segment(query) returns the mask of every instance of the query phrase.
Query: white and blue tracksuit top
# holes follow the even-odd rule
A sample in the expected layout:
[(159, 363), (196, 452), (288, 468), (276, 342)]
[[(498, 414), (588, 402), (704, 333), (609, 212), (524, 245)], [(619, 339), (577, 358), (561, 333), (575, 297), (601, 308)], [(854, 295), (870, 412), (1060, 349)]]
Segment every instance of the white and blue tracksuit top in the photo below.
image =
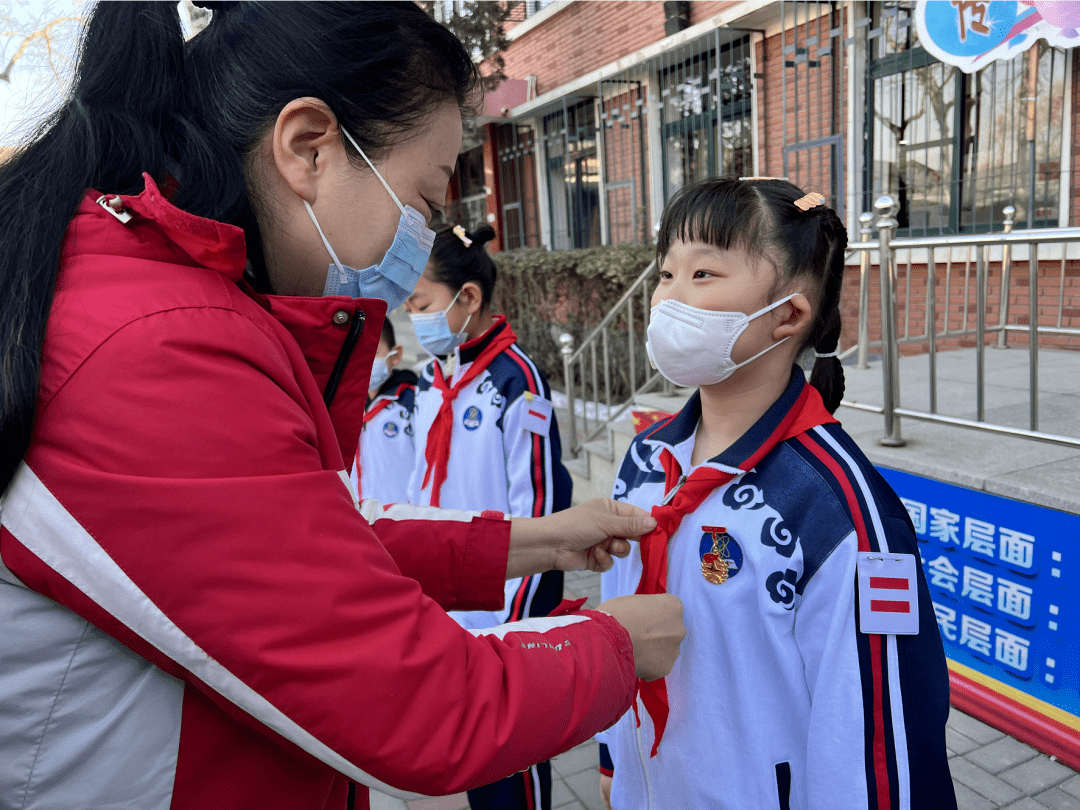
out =
[[(453, 424), (446, 479), (440, 494), (440, 505), (446, 509), (499, 510), (510, 516), (543, 516), (569, 507), (571, 498), (571, 478), (562, 463), (558, 425), (552, 412), (547, 435), (526, 429), (530, 396), (550, 402), (551, 392), (545, 377), (515, 343), (491, 360), (487, 368), (461, 391), (453, 402)], [(488, 628), (530, 616), (545, 616), (562, 601), (563, 573), (551, 572), (538, 576), (508, 580), (502, 612), (451, 612), (452, 616), (468, 629)], [(442, 401), (442, 393), (434, 387), (434, 360), (420, 376), (414, 420), (416, 461), (409, 485), (409, 503), (429, 506), (432, 487), (421, 486), (427, 467), (425, 452), (430, 429)], [(508, 326), (502, 320), (483, 335), (458, 347), (455, 370), (448, 382), (453, 385), (496, 335)]]
[[(918, 554), (916, 537), (902, 503), (838, 424), (827, 424), (776, 446), (758, 465), (710, 494), (695, 513), (685, 516), (669, 545), (667, 590), (682, 598), (687, 635), (667, 683), (670, 713), (657, 756), (650, 759), (653, 723), (638, 699), (639, 728), (631, 711), (601, 737), (603, 764), (614, 768), (612, 805), (620, 810), (685, 807), (715, 810), (956, 810), (943, 735), (949, 708), (949, 684), (943, 649), (921, 565), (918, 569), (919, 634), (907, 636), (866, 635), (859, 631), (856, 566), (860, 524), (871, 551)], [(680, 413), (635, 437), (614, 486), (614, 497), (648, 509), (665, 499), (665, 476), (659, 456), (667, 448), (687, 475), (701, 410), (697, 393)], [(795, 367), (788, 388), (760, 420), (731, 447), (706, 463), (730, 470), (752, 456), (777, 427), (806, 384), (802, 371)], [(601, 578), (603, 599), (633, 593), (642, 572), (638, 546)], [(713, 550), (713, 536), (705, 527), (726, 527), (728, 580), (711, 584), (702, 574), (702, 555)]]
[(413, 417), (417, 387), (417, 375), (409, 370), (396, 369), (365, 408), (365, 420), (361, 431), (358, 450), (353, 465), (350, 478), (352, 487), (362, 499), (373, 499), (383, 504), (407, 503), (408, 497), (408, 485), (415, 462), (415, 449)]

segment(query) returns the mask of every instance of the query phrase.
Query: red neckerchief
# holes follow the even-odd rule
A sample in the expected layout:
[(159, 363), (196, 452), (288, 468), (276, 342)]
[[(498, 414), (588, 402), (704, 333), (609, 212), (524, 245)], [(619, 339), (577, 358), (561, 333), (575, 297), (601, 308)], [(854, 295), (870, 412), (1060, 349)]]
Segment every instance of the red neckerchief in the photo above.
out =
[(394, 392), (382, 396), (387, 398), (378, 399), (365, 413), (363, 419), (364, 426), (383, 410), (396, 402), (400, 397), (404, 388), (408, 387), (408, 383), (401, 383)]
[(429, 431), (425, 452), (426, 468), (422, 489), (432, 480), (430, 506), (440, 506), (441, 488), (448, 475), (448, 463), (453, 424), (453, 403), (460, 391), (484, 371), (493, 359), (515, 343), (516, 336), (503, 316), (495, 316), (496, 322), (494, 329), (501, 323), (505, 326), (481, 352), (452, 387), (446, 381), (439, 363), (434, 363), (434, 387), (443, 393), (441, 405)]
[[(731, 481), (738, 474), (703, 466), (695, 470), (675, 492), (667, 503), (653, 507), (651, 512), (658, 526), (640, 539), (643, 570), (636, 593), (655, 594), (666, 593), (668, 542), (678, 529), (683, 517), (694, 512), (713, 491)], [(772, 451), (777, 444), (795, 437), (817, 426), (838, 421), (826, 410), (817, 390), (806, 383), (796, 402), (773, 432), (754, 454), (738, 466), (741, 472), (749, 471)], [(661, 678), (650, 682), (638, 679), (638, 693), (654, 724), (654, 741), (650, 756), (655, 756), (666, 726), (669, 710), (665, 679)], [(665, 472), (665, 491), (670, 495), (682, 472), (677, 461), (666, 448), (660, 456)]]

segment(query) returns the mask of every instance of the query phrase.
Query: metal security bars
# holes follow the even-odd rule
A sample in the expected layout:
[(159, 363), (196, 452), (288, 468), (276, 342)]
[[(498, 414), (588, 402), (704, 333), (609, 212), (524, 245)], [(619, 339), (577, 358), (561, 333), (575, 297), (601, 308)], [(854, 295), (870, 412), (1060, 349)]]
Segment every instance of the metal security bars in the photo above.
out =
[(508, 250), (524, 247), (540, 247), (540, 228), (537, 201), (537, 187), (535, 155), (535, 134), (530, 126), (516, 124), (507, 124), (495, 127), (495, 151), (501, 208), (503, 249)]
[(869, 58), (865, 92), (866, 148), (864, 168), (864, 210), (876, 196), (890, 190), (896, 193), (898, 232), (906, 236), (1000, 231), (1007, 205), (1017, 210), (1016, 227), (1053, 227), (1060, 222), (1065, 126), (1068, 53), (1039, 41), (1036, 50), (1007, 61), (994, 61), (971, 75), (934, 59), (919, 43), (911, 0), (865, 3), (865, 16), (855, 22)]
[(546, 106), (539, 112), (538, 127), (542, 150), (540, 161), (549, 234), (546, 243), (555, 250), (605, 244), (650, 243), (664, 202), (683, 185), (708, 176), (753, 174), (752, 77), (752, 47), (745, 31), (716, 29), (623, 70)]
[(783, 2), (781, 6), (783, 78), (781, 89), (783, 132), (783, 173), (797, 186), (824, 194), (828, 205), (836, 210), (843, 220), (845, 213), (845, 157), (842, 131), (845, 97), (843, 79), (843, 14), (837, 2)]
[[(896, 237), (899, 203), (887, 194), (876, 201), (877, 242), (869, 240), (869, 228), (864, 228), (862, 241), (850, 243), (850, 248), (862, 254), (859, 345), (860, 366), (870, 348), (880, 348), (883, 379), (883, 406), (844, 401), (847, 406), (884, 415), (883, 445), (902, 446), (900, 418), (904, 417), (1080, 448), (1080, 439), (1039, 430), (1039, 349), (1080, 347), (1080, 292), (1071, 282), (1080, 275), (1080, 228), (1038, 229), (1014, 232), (1011, 220), (1003, 233), (938, 237)], [(1010, 345), (1028, 352), (1028, 410), (1024, 426), (996, 421), (988, 414), (986, 349)], [(975, 418), (940, 413), (938, 362), (944, 353), (961, 348), (974, 348)], [(900, 353), (926, 355), (928, 367), (928, 400), (925, 410), (901, 406)], [(869, 341), (866, 325), (874, 294), (880, 303), (880, 340)], [(875, 291), (873, 274), (866, 272), (874, 257), (877, 253), (880, 283)], [(860, 220), (865, 226), (876, 217), (864, 214)]]

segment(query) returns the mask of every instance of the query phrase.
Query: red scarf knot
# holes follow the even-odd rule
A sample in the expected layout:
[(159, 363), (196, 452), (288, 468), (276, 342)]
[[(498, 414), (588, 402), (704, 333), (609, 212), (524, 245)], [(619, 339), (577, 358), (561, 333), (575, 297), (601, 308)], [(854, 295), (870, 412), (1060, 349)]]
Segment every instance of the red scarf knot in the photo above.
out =
[(432, 482), (430, 506), (440, 506), (441, 489), (448, 475), (448, 464), (454, 417), (453, 404), (457, 396), (468, 384), (485, 371), (492, 360), (516, 342), (516, 336), (503, 316), (495, 316), (496, 324), (485, 336), (501, 324), (505, 327), (497, 334), (493, 336), (488, 344), (464, 372), (459, 380), (452, 386), (446, 380), (438, 360), (434, 364), (434, 387), (442, 393), (442, 401), (429, 432), (425, 449), (426, 469), (422, 485), (425, 489)]
[[(684, 517), (695, 512), (709, 495), (739, 475), (752, 469), (779, 444), (817, 426), (838, 421), (825, 409), (818, 391), (805, 383), (799, 397), (777, 427), (761, 446), (733, 472), (702, 466), (683, 479), (678, 462), (668, 450), (662, 450), (661, 459), (665, 472), (666, 503), (655, 506), (651, 512), (658, 526), (640, 539), (642, 574), (635, 592), (641, 594), (667, 593), (668, 545), (671, 537), (676, 533)], [(669, 711), (665, 678), (652, 681), (637, 680), (637, 693), (654, 724), (654, 741), (650, 756), (655, 756), (666, 727)], [(637, 717), (637, 705), (635, 700), (634, 709)]]

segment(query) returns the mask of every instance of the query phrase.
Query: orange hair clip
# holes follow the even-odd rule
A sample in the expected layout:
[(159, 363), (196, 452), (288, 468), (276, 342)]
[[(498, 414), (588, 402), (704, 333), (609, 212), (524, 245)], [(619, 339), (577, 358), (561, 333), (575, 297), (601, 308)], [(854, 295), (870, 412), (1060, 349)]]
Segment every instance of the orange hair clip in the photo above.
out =
[(819, 193), (815, 192), (810, 192), (798, 200), (794, 201), (794, 205), (804, 212), (823, 204), (825, 201), (825, 197)]
[(453, 234), (458, 237), (466, 248), (471, 247), (473, 240), (466, 236), (466, 232), (461, 225), (456, 225), (452, 230)]

